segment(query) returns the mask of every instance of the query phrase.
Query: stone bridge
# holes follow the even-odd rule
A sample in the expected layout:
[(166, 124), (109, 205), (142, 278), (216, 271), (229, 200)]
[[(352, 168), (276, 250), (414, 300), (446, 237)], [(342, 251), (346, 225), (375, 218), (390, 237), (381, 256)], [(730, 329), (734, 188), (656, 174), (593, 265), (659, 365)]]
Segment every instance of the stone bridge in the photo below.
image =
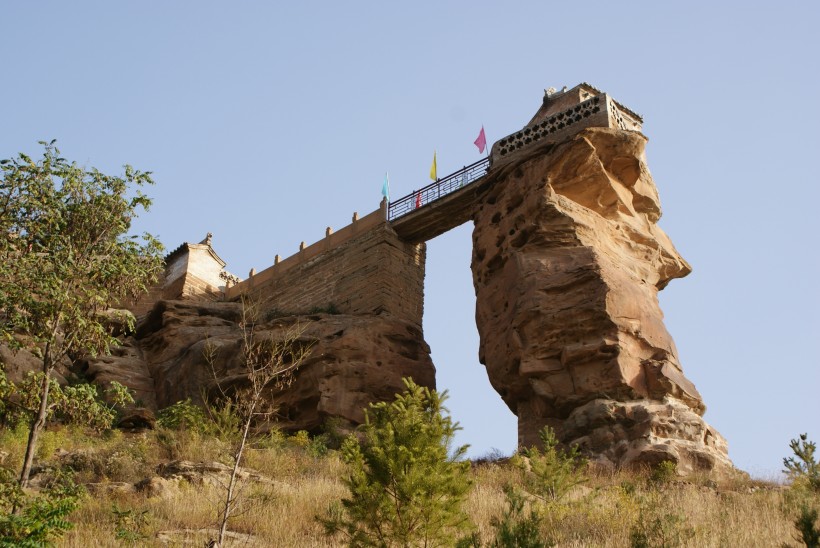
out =
[[(671, 279), (687, 275), (691, 269), (656, 223), (661, 213), (657, 192), (645, 162), (641, 117), (593, 86), (583, 83), (567, 91), (547, 90), (541, 107), (522, 129), (494, 143), (490, 156), (388, 205), (385, 200), (377, 210), (335, 231), (328, 227), (325, 238), (300, 250), (241, 281), (223, 271), (225, 264), (206, 241), (182, 246), (169, 255), (166, 277), (149, 300), (160, 297), (236, 301), (242, 294), (256, 294), (281, 316), (327, 313), (405, 322), (412, 337), (421, 337), (426, 241), (468, 221), (474, 222), (472, 270), (477, 299), (476, 319), (480, 337), (479, 357), (496, 391), (518, 418), (520, 444), (536, 444), (541, 427), (551, 425), (564, 443), (577, 443), (603, 465), (616, 466), (672, 460), (683, 470), (730, 468), (725, 440), (700, 418), (706, 408), (694, 386), (684, 377), (673, 341), (663, 325), (657, 294)], [(364, 389), (343, 379), (345, 366), (339, 358), (330, 369), (335, 383), (317, 401), (310, 417), (343, 413), (332, 400)], [(422, 339), (414, 351), (400, 350), (402, 355), (429, 362)], [(371, 383), (387, 382), (384, 372), (357, 371), (355, 375), (373, 375)], [(369, 361), (391, 364), (376, 355)]]

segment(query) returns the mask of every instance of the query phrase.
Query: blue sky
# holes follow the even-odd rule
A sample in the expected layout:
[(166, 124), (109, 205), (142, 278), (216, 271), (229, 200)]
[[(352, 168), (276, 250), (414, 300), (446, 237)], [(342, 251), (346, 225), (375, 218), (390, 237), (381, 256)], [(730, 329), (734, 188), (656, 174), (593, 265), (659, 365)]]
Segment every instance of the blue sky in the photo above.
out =
[[(137, 227), (157, 234), (169, 249), (212, 232), (214, 246), (236, 275), (271, 265), (275, 253), (285, 257), (324, 235), (325, 226), (344, 227), (354, 210), (364, 214), (377, 208), (384, 171), (389, 170), (394, 198), (426, 184), (433, 150), (437, 150), (440, 176), (480, 158), (472, 143), (483, 123), (491, 142), (523, 126), (539, 106), (544, 88), (590, 82), (644, 116), (648, 161), (661, 195), (664, 215), (660, 222), (695, 272), (661, 292), (661, 304), (686, 372), (705, 398), (708, 420), (728, 439), (735, 464), (759, 476), (778, 472), (790, 439), (803, 431), (820, 440), (818, 237), (820, 103), (817, 99), (820, 5), (816, 2), (551, 2), (204, 2), (10, 2), (0, 4), (0, 158), (37, 150), (36, 141), (56, 138), (64, 156), (105, 171), (119, 172), (124, 162), (155, 173), (154, 206)], [(515, 420), (490, 387), (478, 361), (470, 260), (471, 227), (465, 225), (429, 243), (424, 329), (437, 366), (439, 387), (451, 390), (449, 409), (464, 428), (459, 438), (477, 456), (495, 447), (509, 454), (515, 446)]]

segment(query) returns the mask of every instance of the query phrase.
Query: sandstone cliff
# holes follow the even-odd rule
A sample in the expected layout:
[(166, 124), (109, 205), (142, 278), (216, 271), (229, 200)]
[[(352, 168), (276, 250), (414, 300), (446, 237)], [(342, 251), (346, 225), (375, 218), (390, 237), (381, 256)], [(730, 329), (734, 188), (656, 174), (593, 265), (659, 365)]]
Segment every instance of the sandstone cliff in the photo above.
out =
[[(290, 430), (315, 430), (329, 417), (337, 417), (355, 423), (363, 422), (363, 409), (371, 402), (389, 400), (403, 390), (402, 377), (410, 376), (422, 385), (435, 387), (435, 371), (420, 329), (412, 323), (384, 315), (340, 315), (322, 314), (264, 318), (256, 326), (256, 336), (277, 338), (296, 324), (302, 329), (300, 339), (314, 346), (297, 373), (293, 385), (284, 393), (276, 395), (281, 427)], [(86, 362), (83, 373), (95, 382), (101, 383), (116, 380), (132, 388), (145, 406), (159, 410), (187, 397), (199, 402), (202, 390), (215, 392), (214, 370), (222, 383), (240, 382), (244, 371), (238, 358), (241, 354), (240, 304), (223, 302), (160, 301), (139, 325), (135, 335), (128, 338), (115, 354)], [(211, 369), (204, 356), (206, 340), (221, 348)]]
[(534, 146), (491, 168), (487, 189), (476, 211), (472, 268), (477, 299), (476, 318), (480, 336), (480, 361), (485, 365), (492, 384), (519, 419), (519, 443), (535, 445), (540, 427), (551, 424), (564, 442), (579, 444), (607, 466), (675, 460), (682, 471), (731, 467), (723, 438), (700, 418), (706, 408), (693, 384), (684, 377), (672, 339), (663, 324), (657, 294), (671, 279), (687, 275), (691, 269), (656, 223), (662, 214), (657, 192), (644, 158), (645, 138), (640, 133), (591, 127), (560, 143)]
[[(476, 318), (480, 336), (480, 358), (494, 387), (519, 419), (519, 443), (533, 446), (543, 425), (554, 426), (561, 441), (578, 444), (600, 463), (611, 467), (674, 460), (681, 471), (730, 469), (724, 438), (701, 419), (706, 407), (694, 386), (683, 374), (673, 341), (663, 324), (657, 294), (671, 279), (687, 275), (692, 270), (657, 224), (661, 211), (657, 192), (644, 158), (645, 137), (635, 131), (559, 124), (560, 133), (547, 128), (550, 118), (534, 133), (531, 127), (496, 143), (489, 172), (468, 185), (397, 220), (387, 221), (387, 205), (333, 234), (303, 250), (231, 289), (229, 300), (250, 289), (259, 292), (274, 306), (299, 311), (336, 302), (343, 313), (284, 316), (270, 312), (255, 325), (259, 336), (277, 338), (296, 323), (303, 328), (301, 338), (314, 347), (289, 390), (275, 396), (283, 428), (315, 430), (330, 416), (360, 424), (367, 403), (392, 399), (402, 388), (401, 377), (410, 376), (421, 385), (435, 387), (435, 371), (421, 329), (425, 251), (422, 241), (471, 217), (474, 222), (472, 271), (477, 299)], [(214, 370), (222, 383), (242, 382), (240, 303), (213, 301), (182, 290), (185, 301), (158, 301), (140, 323), (137, 332), (109, 355), (80, 363), (81, 374), (102, 385), (115, 379), (133, 389), (144, 407), (154, 410), (215, 391)], [(33, 356), (20, 352), (13, 356), (0, 345), (0, 361), (17, 360), (7, 368), (15, 378), (37, 365)], [(213, 369), (204, 356), (208, 341), (220, 348)], [(594, 97), (572, 109), (573, 123), (585, 120), (581, 106), (597, 104)]]

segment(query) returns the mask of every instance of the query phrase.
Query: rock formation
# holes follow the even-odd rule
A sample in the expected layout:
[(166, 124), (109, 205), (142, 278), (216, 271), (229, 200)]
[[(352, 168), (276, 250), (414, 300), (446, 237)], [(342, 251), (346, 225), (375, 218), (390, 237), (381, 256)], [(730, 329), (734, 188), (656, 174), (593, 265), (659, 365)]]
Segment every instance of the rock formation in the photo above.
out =
[(723, 438), (700, 418), (706, 408), (693, 384), (684, 377), (672, 339), (663, 324), (657, 294), (671, 279), (687, 275), (691, 269), (656, 223), (661, 214), (657, 191), (644, 160), (645, 137), (636, 132), (605, 128), (588, 128), (561, 142), (535, 145), (489, 170), (487, 189), (476, 211), (472, 268), (477, 299), (476, 319), (480, 335), (480, 361), (485, 365), (492, 384), (519, 419), (519, 444), (535, 445), (543, 425), (553, 426), (562, 442), (579, 444), (602, 464), (616, 466), (672, 460), (684, 471), (731, 467)]
[[(0, 342), (0, 368), (11, 383), (20, 384), (29, 372), (37, 373), (42, 371), (43, 363), (42, 358), (38, 358), (32, 351), (26, 348), (12, 348), (4, 342)], [(61, 384), (66, 384), (71, 362), (68, 358), (64, 358), (57, 364), (52, 372), (52, 376)], [(19, 339), (24, 339), (20, 335)]]
[[(664, 327), (656, 293), (672, 279), (687, 275), (691, 269), (656, 223), (662, 215), (657, 191), (645, 162), (641, 117), (591, 85), (584, 83), (563, 91), (548, 90), (537, 113), (524, 128), (494, 143), (491, 155), (389, 204), (386, 199), (375, 211), (334, 232), (328, 226), (324, 238), (281, 260), (242, 281), (223, 270), (225, 263), (212, 248), (210, 234), (198, 244), (184, 243), (167, 256), (164, 276), (131, 311), (142, 319), (136, 332), (109, 356), (84, 361), (80, 372), (99, 384), (116, 380), (132, 388), (147, 411), (131, 413), (125, 424), (136, 427), (153, 421), (150, 411), (215, 390), (214, 369), (222, 384), (242, 382), (240, 313), (242, 295), (259, 294), (269, 303), (269, 318), (255, 325), (259, 336), (276, 338), (297, 323), (303, 327), (302, 340), (315, 346), (289, 390), (275, 396), (283, 428), (316, 430), (330, 416), (359, 424), (368, 402), (389, 400), (402, 389), (401, 377), (410, 376), (421, 385), (435, 387), (434, 368), (421, 331), (426, 250), (424, 242), (470, 219), (474, 222), (472, 271), (477, 299), (476, 318), (480, 336), (480, 358), (494, 387), (519, 420), (519, 444), (537, 445), (539, 429), (550, 424), (563, 442), (578, 444), (603, 466), (620, 466), (674, 460), (681, 472), (731, 469), (724, 439), (701, 418), (706, 408), (695, 387), (683, 374), (672, 338)], [(15, 379), (38, 364), (31, 354), (12, 354), (0, 345), (0, 361)], [(294, 311), (333, 310), (342, 314), (282, 315), (273, 309)], [(204, 356), (208, 344), (219, 347), (213, 370)]]
[[(435, 387), (435, 371), (420, 329), (412, 323), (386, 315), (348, 315), (319, 314), (265, 319), (262, 313), (262, 321), (257, 323), (255, 336), (278, 338), (295, 325), (301, 326), (300, 340), (313, 346), (289, 389), (275, 398), (279, 411), (280, 426), (288, 430), (317, 430), (328, 417), (337, 417), (356, 424), (363, 421), (363, 409), (371, 402), (389, 400), (403, 390), (402, 377), (410, 376), (422, 385)], [(198, 301), (160, 301), (142, 321), (137, 330), (114, 355), (86, 361), (83, 374), (99, 384), (116, 380), (132, 388), (145, 407), (160, 409), (187, 398), (200, 402), (202, 389), (215, 394), (214, 371), (226, 389), (233, 382), (241, 382), (244, 371), (240, 361), (242, 334), (239, 324), (242, 307), (239, 303)], [(219, 348), (212, 367), (205, 358), (205, 346), (210, 343)]]

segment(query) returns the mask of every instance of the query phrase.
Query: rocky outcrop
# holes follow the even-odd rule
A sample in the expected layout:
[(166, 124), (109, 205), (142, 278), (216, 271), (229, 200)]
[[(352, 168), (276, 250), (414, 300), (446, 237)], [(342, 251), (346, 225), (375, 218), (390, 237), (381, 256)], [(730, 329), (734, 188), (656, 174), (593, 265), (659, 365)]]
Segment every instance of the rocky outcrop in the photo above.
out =
[(641, 133), (591, 127), (558, 144), (535, 145), (503, 164), (492, 166), (486, 191), (475, 214), (474, 245), (472, 267), (477, 300), (476, 316), (480, 337), (480, 358), (493, 385), (519, 420), (519, 443), (529, 446), (538, 443), (538, 431), (546, 424), (555, 428), (561, 441), (579, 444), (594, 454), (600, 463), (617, 466), (662, 460), (678, 461), (682, 470), (730, 467), (723, 438), (700, 418), (705, 410), (700, 394), (683, 374), (674, 343), (663, 324), (657, 294), (671, 279), (687, 275), (691, 269), (656, 223), (662, 214), (657, 191), (644, 160), (645, 137)]
[[(315, 430), (332, 416), (355, 424), (363, 421), (363, 410), (370, 402), (390, 400), (404, 388), (401, 379), (408, 376), (425, 386), (435, 387), (435, 371), (420, 329), (415, 324), (386, 315), (343, 315), (321, 314), (280, 317), (263, 312), (255, 326), (255, 337), (279, 339), (296, 327), (300, 343), (312, 346), (289, 389), (274, 396), (280, 426), (288, 430)], [(160, 409), (187, 398), (200, 402), (203, 392), (216, 395), (215, 377), (219, 379), (223, 389), (230, 390), (233, 384), (242, 383), (245, 373), (241, 360), (242, 334), (240, 327), (242, 305), (238, 303), (197, 301), (160, 301), (142, 321), (135, 332), (115, 354), (86, 362), (84, 374), (96, 382), (115, 380), (138, 390), (138, 397), (146, 407)], [(217, 349), (211, 364), (205, 358), (207, 345)]]
[[(24, 347), (18, 348), (13, 348), (4, 343), (0, 343), (0, 368), (9, 380), (16, 384), (21, 383), (28, 373), (36, 373), (42, 371), (43, 363), (42, 358), (38, 358), (30, 349), (26, 348), (26, 340), (22, 337), (18, 337), (19, 341)], [(69, 370), (71, 363), (68, 358), (63, 358), (55, 367), (52, 372), (52, 376), (62, 385), (68, 384), (66, 378), (71, 374)]]
[[(208, 486), (224, 489), (230, 480), (233, 467), (217, 462), (194, 462), (182, 460), (175, 460), (158, 466), (156, 475), (143, 479), (132, 486), (149, 497), (171, 498), (179, 493), (181, 485), (186, 484), (196, 486)], [(269, 478), (253, 470), (241, 467), (236, 470), (236, 479), (240, 482), (251, 482), (275, 488), (281, 492), (293, 492), (294, 490), (289, 484)]]

